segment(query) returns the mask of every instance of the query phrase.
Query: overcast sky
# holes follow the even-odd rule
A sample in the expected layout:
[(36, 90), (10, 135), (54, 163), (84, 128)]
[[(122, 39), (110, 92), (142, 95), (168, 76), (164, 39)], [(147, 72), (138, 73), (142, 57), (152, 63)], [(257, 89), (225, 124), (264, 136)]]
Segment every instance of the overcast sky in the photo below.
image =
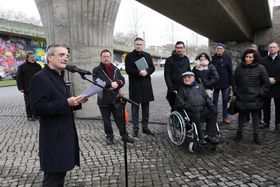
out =
[[(141, 18), (139, 22), (140, 27), (138, 32), (141, 37), (143, 37), (143, 32), (144, 34), (147, 45), (161, 45), (174, 42), (181, 40), (188, 43), (193, 45), (198, 44), (198, 45), (203, 44), (207, 45), (208, 39), (186, 28), (179, 24), (174, 22), (168, 18), (141, 4), (134, 0), (121, 0), (121, 2), (115, 25), (115, 32), (122, 32), (127, 33), (133, 31), (131, 28), (133, 24), (132, 18), (134, 10), (137, 10), (138, 14)], [(16, 11), (20, 11), (24, 13), (29, 16), (40, 17), (34, 0), (0, 0), (0, 8), (10, 10)], [(280, 0), (269, 0), (273, 6), (275, 3), (280, 4)]]

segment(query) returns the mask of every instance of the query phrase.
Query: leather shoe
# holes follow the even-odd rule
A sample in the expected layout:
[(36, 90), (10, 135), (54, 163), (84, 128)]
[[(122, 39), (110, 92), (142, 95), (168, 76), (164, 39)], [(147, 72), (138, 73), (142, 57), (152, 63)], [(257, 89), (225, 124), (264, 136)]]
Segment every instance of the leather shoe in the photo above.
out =
[(125, 138), (122, 138), (122, 141), (126, 140), (124, 139), (126, 138), (127, 143), (129, 143), (133, 144), (134, 142), (134, 141), (131, 137), (127, 135)]
[(199, 144), (202, 145), (206, 145), (207, 143), (203, 138), (201, 139), (199, 139)]
[(215, 136), (208, 136), (204, 139), (211, 144), (217, 144), (218, 142), (218, 141)]
[(261, 140), (259, 138), (258, 134), (254, 134), (253, 142), (256, 144), (260, 145), (261, 144)]
[(269, 124), (265, 122), (264, 122), (258, 127), (261, 129), (269, 128)]
[(145, 134), (154, 136), (154, 133), (151, 132), (150, 129), (143, 129), (142, 133), (143, 132)]
[(111, 145), (114, 144), (114, 139), (111, 137), (107, 137), (106, 140), (107, 145)]
[(237, 131), (237, 132), (234, 138), (233, 139), (233, 140), (238, 141), (242, 139), (242, 131)]
[(133, 130), (132, 136), (134, 137), (138, 137), (138, 130)]
[(223, 119), (223, 123), (228, 124), (230, 124), (231, 121), (229, 121), (231, 120), (227, 117)]
[(35, 121), (35, 118), (31, 117), (26, 118), (29, 120), (27, 121)]
[(280, 124), (278, 123), (279, 124), (275, 124), (275, 130), (280, 130)]

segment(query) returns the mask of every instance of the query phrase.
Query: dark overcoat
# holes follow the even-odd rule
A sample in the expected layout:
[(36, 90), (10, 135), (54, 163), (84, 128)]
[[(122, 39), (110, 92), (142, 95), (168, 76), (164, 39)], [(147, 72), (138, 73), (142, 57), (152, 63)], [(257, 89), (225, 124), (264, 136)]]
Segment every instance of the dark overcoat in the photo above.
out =
[[(126, 56), (125, 63), (126, 72), (127, 72), (129, 79), (129, 98), (134, 101), (138, 103), (142, 103), (149, 102), (154, 100), (154, 98), (151, 80), (151, 76), (150, 76), (155, 70), (150, 54), (147, 53), (142, 51), (140, 53), (134, 50)], [(143, 57), (146, 59), (148, 65), (148, 69), (146, 69), (148, 74), (147, 76), (143, 77), (139, 75), (140, 71), (139, 69), (138, 71), (136, 64), (134, 62)]]
[(67, 98), (69, 98), (69, 93), (65, 85), (62, 77), (55, 71), (46, 66), (43, 70), (36, 74), (34, 76), (31, 81), (30, 89), (32, 108), (36, 115), (40, 116), (39, 143), (39, 153), (41, 170), (45, 172), (62, 172), (71, 170), (75, 165), (79, 165), (79, 149), (77, 133), (74, 121), (73, 112), (72, 108), (68, 105)]
[(37, 62), (33, 63), (30, 63), (30, 62), (26, 60), (26, 62), (25, 62), (18, 67), (16, 78), (18, 90), (23, 90), (27, 95), (29, 92), (29, 83), (34, 74), (35, 74), (41, 70), (42, 68)]
[(272, 85), (270, 85), (268, 96), (271, 97), (280, 98), (280, 55), (278, 54), (273, 60), (271, 56), (268, 56), (264, 57), (262, 61), (261, 61), (263, 66), (266, 68), (267, 72), (269, 77), (272, 77), (276, 79), (276, 83)]

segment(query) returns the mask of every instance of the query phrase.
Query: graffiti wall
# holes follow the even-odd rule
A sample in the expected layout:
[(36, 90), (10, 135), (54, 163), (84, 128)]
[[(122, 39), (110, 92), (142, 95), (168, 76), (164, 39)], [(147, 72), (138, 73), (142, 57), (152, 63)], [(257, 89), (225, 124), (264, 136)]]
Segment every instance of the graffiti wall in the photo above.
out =
[(25, 57), (26, 51), (32, 51), (34, 52), (37, 63), (38, 63), (43, 66), (45, 62), (45, 54), (46, 44), (45, 40), (39, 40), (23, 38), (19, 37), (0, 35), (0, 68), (3, 69), (6, 74), (6, 77), (10, 77), (14, 74), (16, 73), (18, 66), (24, 62), (25, 62)]

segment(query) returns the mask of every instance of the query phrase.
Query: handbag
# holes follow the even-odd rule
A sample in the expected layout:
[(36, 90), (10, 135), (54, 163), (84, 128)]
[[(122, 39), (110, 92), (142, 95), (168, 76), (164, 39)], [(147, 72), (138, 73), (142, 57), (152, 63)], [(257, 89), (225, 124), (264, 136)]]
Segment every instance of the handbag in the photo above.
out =
[(236, 100), (235, 96), (232, 96), (229, 102), (228, 103), (228, 113), (231, 115), (233, 115), (239, 112), (237, 107), (236, 106), (235, 102), (236, 103), (235, 99)]

